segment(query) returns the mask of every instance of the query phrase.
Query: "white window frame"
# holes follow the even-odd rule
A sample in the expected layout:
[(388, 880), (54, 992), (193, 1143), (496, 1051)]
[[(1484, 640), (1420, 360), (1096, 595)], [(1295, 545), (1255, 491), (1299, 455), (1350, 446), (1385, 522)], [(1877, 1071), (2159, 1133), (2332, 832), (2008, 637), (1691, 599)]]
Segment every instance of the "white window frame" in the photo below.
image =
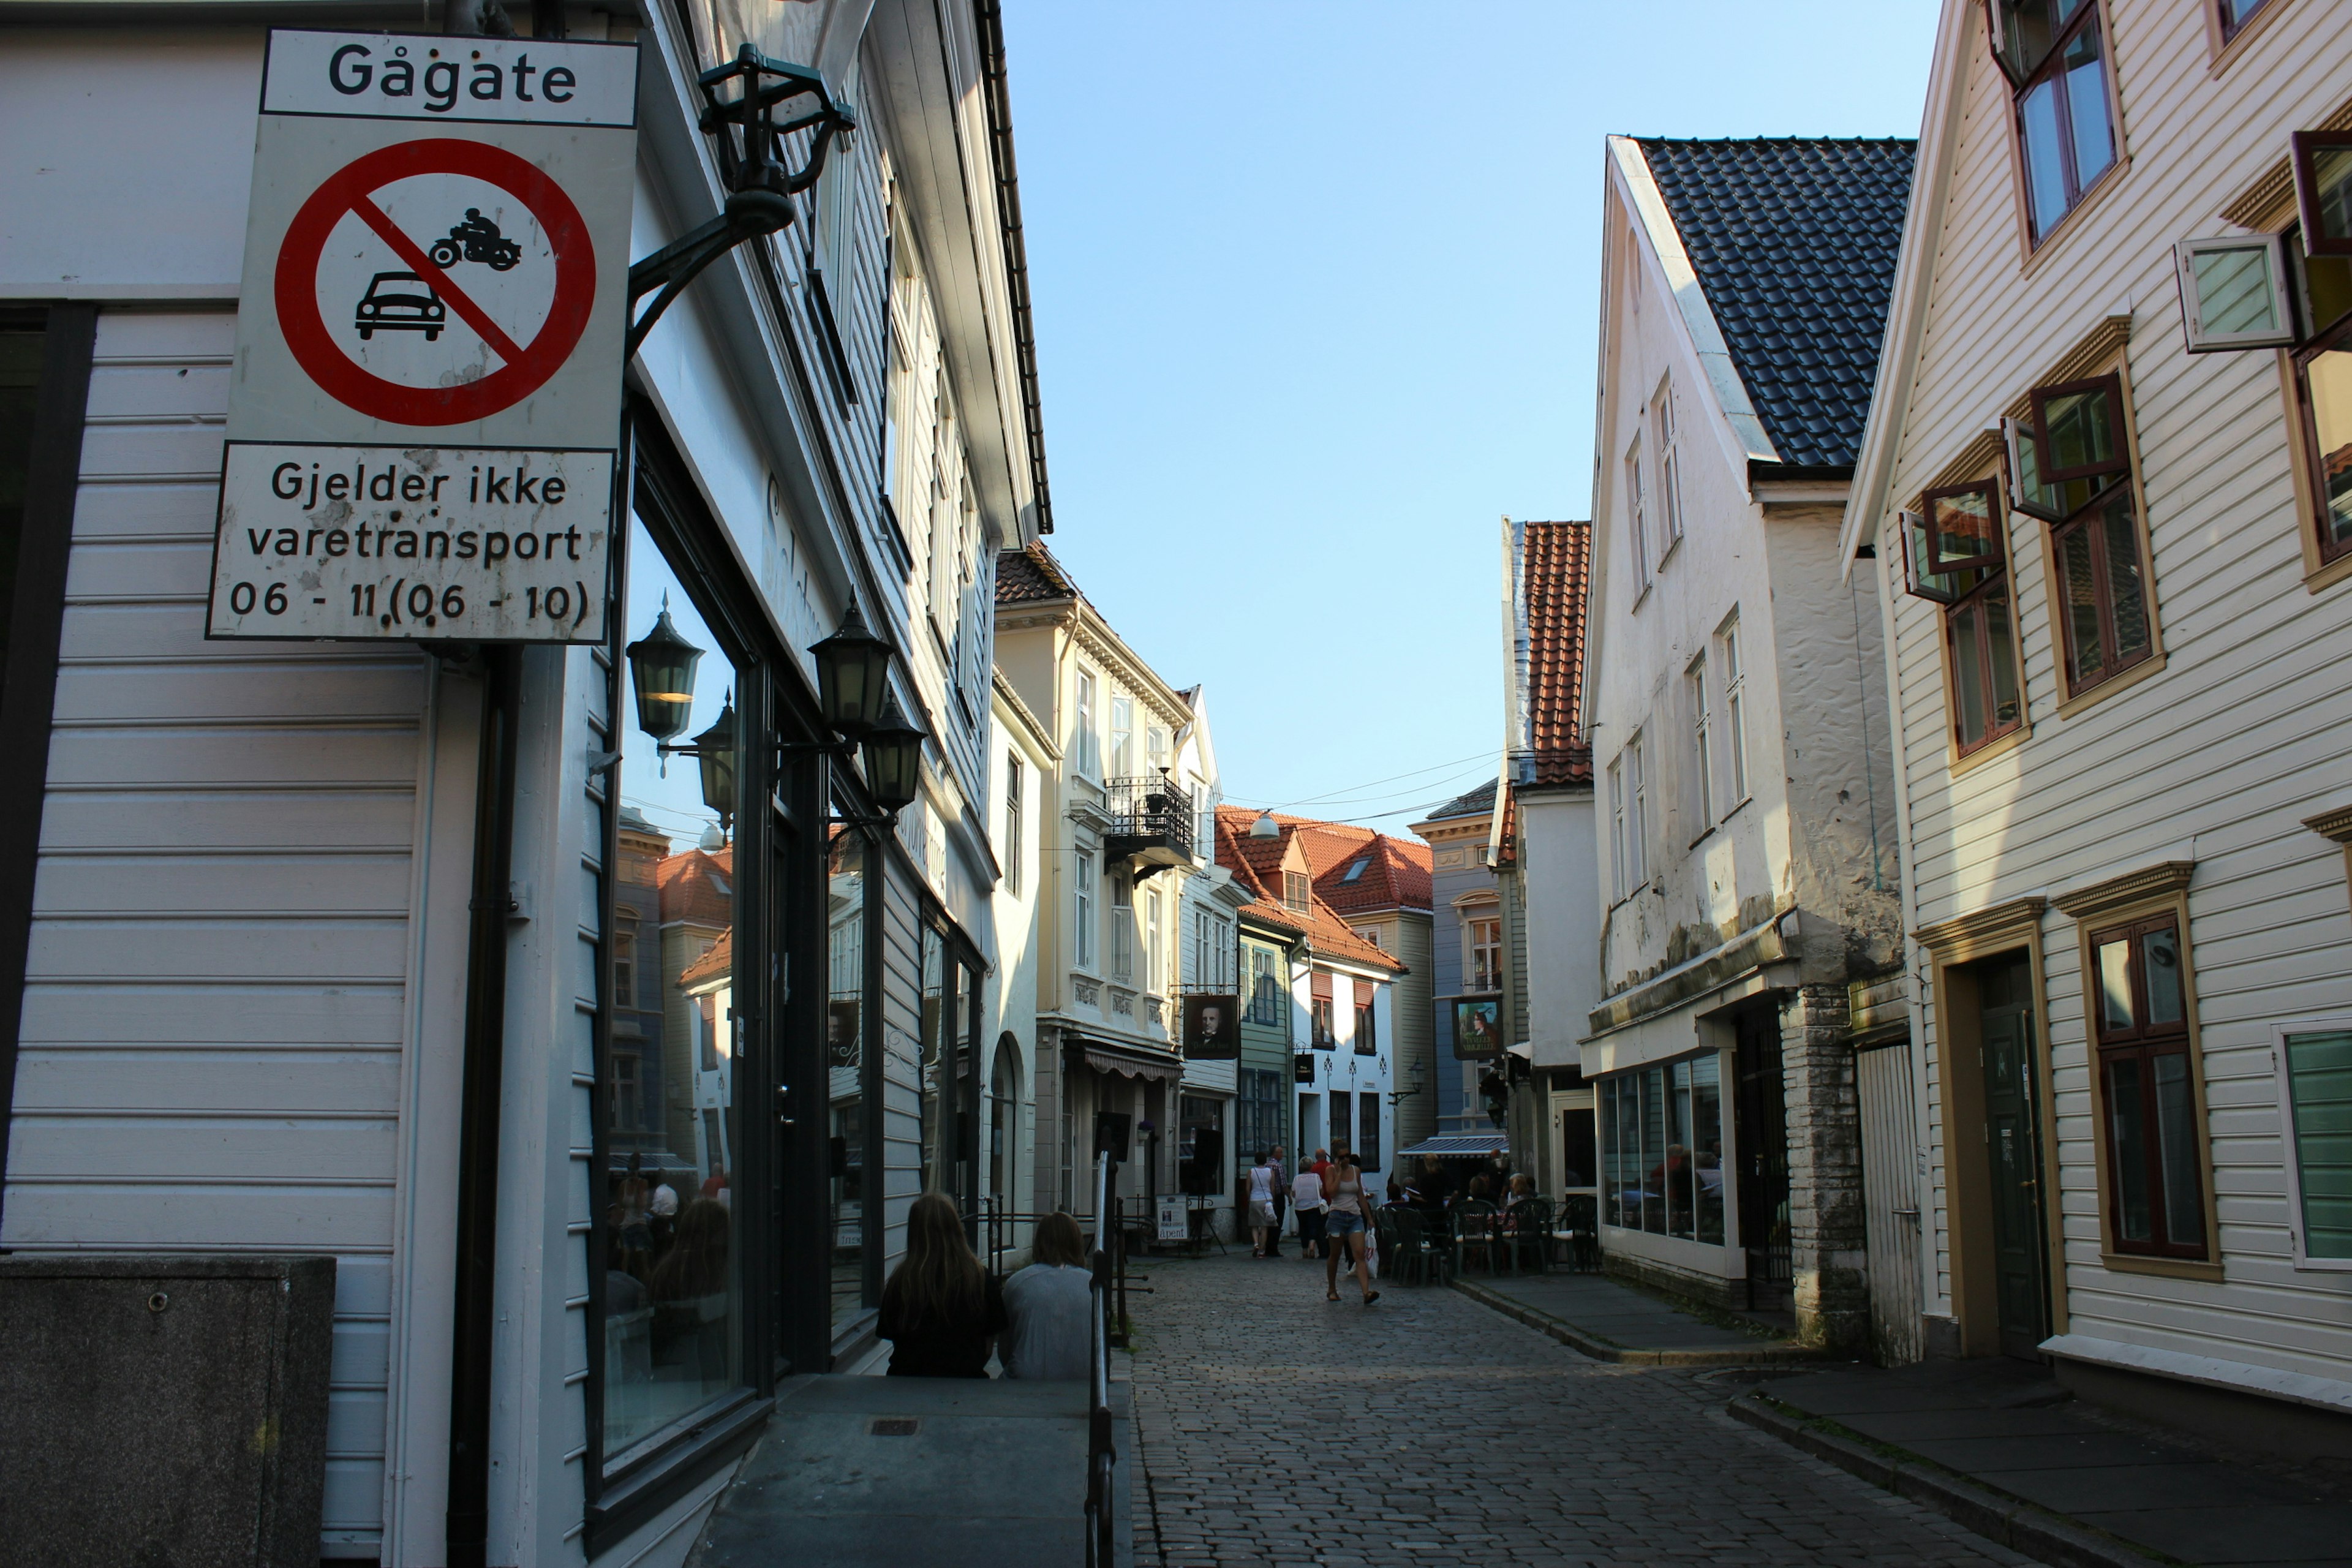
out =
[(1629, 892), (1625, 832), (1625, 803), (1622, 756), (1612, 761), (1607, 769), (1609, 786), (1612, 854), (1612, 889), (1616, 900), (1622, 900)]
[(1645, 482), (1642, 464), (1641, 441), (1638, 435), (1627, 450), (1624, 461), (1631, 539), (1633, 543), (1637, 592), (1637, 597), (1647, 591), (1654, 580), (1647, 523)]
[(1162, 894), (1155, 889), (1147, 891), (1145, 908), (1145, 986), (1148, 993), (1158, 995), (1163, 994), (1163, 959), (1164, 942)]
[(1109, 776), (1119, 779), (1134, 774), (1134, 702), (1131, 697), (1114, 695), (1110, 702)]
[(1100, 778), (1099, 742), (1096, 731), (1094, 710), (1098, 679), (1093, 671), (1082, 666), (1076, 670), (1075, 717), (1075, 733), (1077, 770), (1082, 776), (1097, 780)]
[(1155, 770), (1164, 769), (1171, 764), (1170, 749), (1171, 734), (1167, 727), (1154, 724), (1147, 728), (1147, 754), (1149, 765)]
[(1726, 749), (1729, 777), (1726, 816), (1750, 797), (1750, 787), (1745, 716), (1744, 679), (1747, 664), (1738, 616), (1736, 608), (1719, 626), (1715, 640), (1722, 674), (1726, 723)]
[(1007, 892), (1018, 896), (1023, 889), (1022, 858), (1024, 851), (1024, 763), (1018, 752), (1006, 752), (1006, 776), (1003, 861), (1003, 873)]
[(2352, 1014), (2336, 1014), (2273, 1023), (2272, 1027), (2273, 1068), (2278, 1097), (2282, 1163), (2284, 1168), (2294, 1268), (2297, 1270), (2341, 1272), (2352, 1271), (2352, 1258), (2313, 1258), (2309, 1255), (2304, 1221), (2303, 1180), (2299, 1151), (2294, 1127), (2292, 1088), (2287, 1063), (2286, 1042), (2290, 1036), (2352, 1031)]
[[(1501, 992), (1503, 937), (1499, 905), (1481, 905), (1464, 913), (1462, 925), (1465, 952), (1465, 992), (1482, 994)], [(1484, 985), (1479, 984), (1479, 958), (1483, 952), (1488, 959)], [(1481, 927), (1492, 927), (1492, 942), (1481, 940)]]
[(1638, 732), (1626, 743), (1622, 755), (1629, 760), (1628, 777), (1628, 840), (1631, 879), (1628, 893), (1643, 886), (1649, 881), (1646, 855), (1649, 834), (1648, 795), (1643, 751), (1643, 736)]
[(1699, 834), (1693, 837), (1702, 836), (1716, 822), (1712, 724), (1713, 715), (1708, 698), (1707, 658), (1703, 653), (1689, 665), (1686, 675), (1693, 710), (1694, 772)]
[(1127, 873), (1115, 871), (1109, 874), (1111, 944), (1110, 949), (1111, 977), (1116, 980), (1131, 981), (1134, 975), (1134, 957), (1135, 924), (1132, 886)]
[(1658, 492), (1664, 543), (1660, 554), (1662, 562), (1683, 539), (1684, 531), (1672, 381), (1670, 377), (1662, 384), (1654, 405), (1653, 425), (1659, 473)]
[(1074, 967), (1091, 973), (1095, 966), (1095, 864), (1092, 851), (1081, 849), (1074, 853), (1074, 923), (1072, 954)]

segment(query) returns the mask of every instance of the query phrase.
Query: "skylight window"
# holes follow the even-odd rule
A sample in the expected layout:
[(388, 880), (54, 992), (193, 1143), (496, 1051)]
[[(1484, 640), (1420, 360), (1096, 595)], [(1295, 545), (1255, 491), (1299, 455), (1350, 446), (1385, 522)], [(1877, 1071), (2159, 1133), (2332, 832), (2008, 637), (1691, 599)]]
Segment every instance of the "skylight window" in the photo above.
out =
[(1351, 882), (1358, 880), (1368, 868), (1370, 861), (1369, 856), (1360, 858), (1349, 866), (1343, 878), (1343, 881)]

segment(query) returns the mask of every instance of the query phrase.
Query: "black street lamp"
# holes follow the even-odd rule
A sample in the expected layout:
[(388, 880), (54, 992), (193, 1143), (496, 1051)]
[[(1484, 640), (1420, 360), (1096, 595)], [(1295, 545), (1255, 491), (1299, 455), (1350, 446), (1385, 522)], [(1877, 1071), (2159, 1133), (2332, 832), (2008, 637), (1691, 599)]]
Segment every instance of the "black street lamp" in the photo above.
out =
[(891, 656), (889, 643), (868, 629), (854, 601), (844, 616), (839, 628), (810, 648), (817, 668), (820, 716), (829, 729), (852, 741), (863, 738), (884, 715)]
[(646, 635), (625, 647), (642, 731), (665, 743), (682, 733), (689, 721), (696, 668), (704, 650), (684, 638), (673, 625), (665, 602), (655, 626)]
[(861, 748), (867, 785), (885, 814), (894, 815), (914, 800), (919, 789), (920, 765), (926, 733), (906, 719), (894, 695), (885, 690), (879, 720), (866, 732)]
[(730, 692), (713, 726), (696, 737), (690, 748), (679, 748), (681, 754), (694, 754), (699, 765), (702, 793), (706, 806), (718, 816), (722, 836), (730, 831), (736, 805), (738, 721)]

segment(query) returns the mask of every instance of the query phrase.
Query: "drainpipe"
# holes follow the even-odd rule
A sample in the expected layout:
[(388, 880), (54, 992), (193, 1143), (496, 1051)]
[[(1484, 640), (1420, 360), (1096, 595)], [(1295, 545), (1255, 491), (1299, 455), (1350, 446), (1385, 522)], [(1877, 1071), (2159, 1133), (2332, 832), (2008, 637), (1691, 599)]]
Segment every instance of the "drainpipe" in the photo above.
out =
[(514, 911), (511, 876), (521, 651), (514, 647), (484, 650), (486, 689), (479, 752), (460, 1114), (446, 1544), (448, 1568), (487, 1568), (499, 1122), (509, 921)]

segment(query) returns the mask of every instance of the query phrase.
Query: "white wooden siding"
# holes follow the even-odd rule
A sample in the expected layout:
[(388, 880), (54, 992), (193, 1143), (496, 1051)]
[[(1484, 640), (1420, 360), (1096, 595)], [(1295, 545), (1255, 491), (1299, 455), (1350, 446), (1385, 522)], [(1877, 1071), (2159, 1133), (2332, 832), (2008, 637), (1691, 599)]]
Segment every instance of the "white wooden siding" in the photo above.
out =
[[(2291, 1268), (2279, 1111), (2269, 1055), (2272, 1021), (2352, 1005), (2352, 930), (2340, 854), (2299, 818), (2346, 800), (2352, 777), (2352, 584), (2306, 591), (2275, 356), (2266, 352), (2187, 355), (2169, 251), (2175, 240), (2225, 231), (2220, 211), (2286, 153), (2290, 130), (2315, 124), (2352, 95), (2352, 59), (2331, 6), (2294, 4), (2216, 79), (2198, 8), (2149, 0), (2113, 0), (2112, 36), (2130, 167), (2022, 273), (2011, 190), (2010, 97), (1972, 19), (1958, 68), (1969, 73), (1945, 231), (1937, 237), (1931, 298), (1888, 507), (1891, 514), (2112, 310), (2132, 311), (2127, 360), (2152, 542), (2155, 605), (2168, 666), (2159, 674), (2064, 719), (2038, 521), (2010, 520), (2032, 736), (2012, 753), (1951, 778), (1937, 607), (1900, 595), (1900, 552), (1885, 531), (1878, 565), (1892, 596), (1909, 836), (1905, 853), (1923, 924), (2038, 892), (2063, 892), (2165, 858), (2194, 858), (2189, 937), (2199, 996), (2224, 1282), (2114, 1274), (2100, 1266), (2091, 1089), (2075, 922), (2052, 910), (2042, 929), (2071, 1331), (2339, 1379), (2352, 1377), (2352, 1279)], [(1937, 1291), (1949, 1307), (1950, 1276), (1940, 1081), (1930, 1072)], [(1931, 996), (1922, 996), (1922, 1040), (1937, 1051)]]
[(331, 1252), (339, 1259), (322, 1553), (373, 1558), (381, 1534), (401, 1058), (407, 1017), (411, 887), (425, 673), (413, 649), (205, 643), (203, 627), (235, 317), (111, 310), (100, 314), (69, 566), (1, 1241), (17, 1250)]

